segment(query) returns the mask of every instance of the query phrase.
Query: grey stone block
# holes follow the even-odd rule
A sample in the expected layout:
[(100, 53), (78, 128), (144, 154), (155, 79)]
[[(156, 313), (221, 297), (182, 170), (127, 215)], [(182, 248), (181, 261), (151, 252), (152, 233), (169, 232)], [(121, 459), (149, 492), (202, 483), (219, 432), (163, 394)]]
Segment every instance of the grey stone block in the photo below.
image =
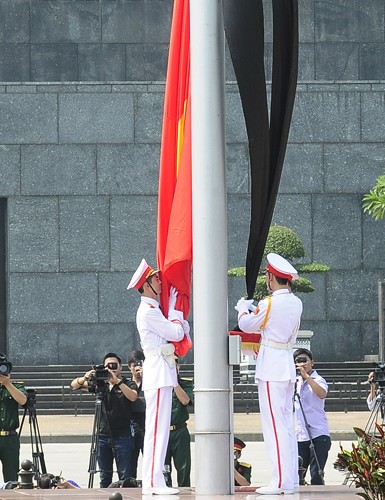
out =
[(229, 268), (243, 266), (245, 265), (247, 246), (249, 236), (250, 214), (250, 197), (241, 195), (228, 195), (228, 222), (227, 226), (228, 238), (228, 264)]
[(356, 92), (298, 92), (296, 98), (290, 136), (289, 137), (290, 142), (357, 142), (361, 140), (360, 121), (360, 94)]
[(82, 81), (125, 81), (125, 44), (98, 44), (78, 44), (78, 78)]
[(59, 355), (60, 363), (67, 363), (69, 358), (73, 364), (98, 364), (102, 362), (104, 355), (110, 352), (114, 352), (121, 357), (124, 371), (127, 371), (127, 359), (130, 352), (135, 349), (140, 349), (139, 336), (133, 323), (127, 323), (121, 324), (117, 323), (115, 324), (108, 324), (86, 325), (82, 324), (66, 325), (59, 325)]
[(315, 2), (315, 40), (321, 42), (330, 42), (342, 40), (346, 42), (376, 42), (383, 41), (384, 33), (384, 13), (383, 2), (380, 0), (335, 0), (337, 1)]
[(77, 63), (78, 65), (77, 44), (31, 44), (31, 81), (74, 81), (78, 80)]
[(325, 181), (325, 189), (327, 192), (342, 193), (357, 193), (368, 192), (374, 185), (378, 176), (382, 174), (384, 169), (383, 152), (383, 144), (361, 144), (337, 144), (339, 145), (327, 144), (324, 147)]
[(117, 95), (109, 94), (96, 94), (87, 94), (63, 95), (59, 96), (59, 104), (60, 108), (59, 121), (59, 138), (61, 143), (116, 143), (133, 142), (134, 136), (134, 115), (133, 98), (132, 94), (121, 94)]
[(136, 96), (136, 104), (137, 102), (135, 118), (135, 138), (137, 142), (144, 143), (159, 143), (161, 139), (164, 103), (164, 97), (163, 93), (144, 93)]
[(249, 154), (247, 144), (228, 144), (226, 152), (227, 170), (227, 189), (230, 194), (245, 194), (250, 191), (249, 182)]
[(377, 291), (377, 282), (383, 280), (383, 272), (376, 270), (349, 270), (345, 271), (331, 271), (328, 275), (327, 289), (328, 295), (328, 316), (330, 320), (349, 321), (355, 320), (358, 321), (373, 321), (378, 320), (378, 306), (377, 299), (374, 295), (374, 290)]
[(134, 290), (127, 290), (128, 284), (132, 276), (133, 272), (120, 272), (118, 273), (100, 273), (99, 278), (99, 319), (100, 323), (114, 323), (135, 322), (136, 312), (140, 302), (140, 294)]
[(230, 143), (243, 142), (247, 142), (247, 136), (245, 122), (240, 97), (238, 92), (229, 92), (225, 94), (226, 132), (226, 140)]
[(241, 297), (246, 296), (246, 282), (244, 277), (228, 277), (228, 302), (229, 324), (229, 330), (233, 329), (237, 324), (237, 317), (238, 313), (234, 308), (238, 301)]
[(102, 194), (157, 194), (158, 190), (159, 174), (160, 152), (158, 145), (132, 144), (126, 145), (98, 146), (98, 192)]
[(362, 217), (361, 200), (359, 196), (339, 194), (341, 195), (314, 195), (313, 200), (313, 246), (314, 260), (321, 261), (334, 269), (349, 269), (353, 276), (359, 267), (360, 269), (362, 256), (362, 245), (361, 222)]
[[(9, 357), (14, 365), (25, 366), (51, 365), (60, 364), (60, 352), (58, 342), (58, 325), (52, 324), (47, 325), (25, 324), (13, 324), (11, 323), (9, 327)], [(67, 356), (65, 364), (69, 364), (71, 358)], [(78, 344), (76, 349), (79, 350)]]
[(22, 173), (21, 182), (23, 194), (32, 195), (58, 195), (95, 194), (96, 190), (96, 151), (94, 146), (58, 145), (49, 145), (45, 146), (22, 146)]
[(20, 146), (14, 146), (0, 145), (0, 196), (3, 197), (20, 194)]
[(60, 227), (60, 271), (79, 271), (83, 272), (108, 270), (110, 265), (109, 228), (109, 200), (105, 197), (65, 197), (60, 199), (59, 207)]
[(3, 144), (35, 144), (51, 142), (57, 142), (57, 98), (53, 95), (34, 95), (0, 94), (0, 107), (2, 110), (2, 119), (0, 122), (0, 136)]
[(363, 359), (362, 344), (362, 323), (359, 321), (325, 321), (320, 322), (308, 322), (306, 329), (313, 330), (314, 334), (311, 343), (312, 351), (315, 361), (321, 361), (328, 362), (332, 360), (341, 362), (348, 361), (358, 361)]
[(30, 48), (28, 44), (11, 44), (0, 44), (0, 81), (9, 82), (30, 81)]
[(310, 280), (314, 288), (314, 291), (309, 293), (297, 293), (298, 297), (302, 300), (303, 306), (302, 321), (308, 320), (325, 321), (327, 318), (326, 293), (326, 282), (328, 273), (300, 273), (301, 276)]
[(287, 226), (295, 232), (301, 240), (305, 249), (305, 257), (304, 261), (307, 262), (314, 260), (312, 249), (313, 249), (312, 240), (312, 215), (311, 196), (307, 194), (295, 195), (279, 194), (277, 200), (273, 215), (272, 224)]
[(316, 44), (315, 51), (315, 76), (317, 80), (357, 80), (359, 73), (359, 50), (357, 44), (353, 43), (322, 43)]
[(100, 1), (90, 0), (71, 2), (63, 2), (57, 1), (49, 2), (38, 0), (31, 3), (31, 39), (32, 43), (64, 43), (68, 42), (79, 43), (93, 43), (100, 42), (101, 22), (101, 16)]
[[(310, 43), (314, 42), (314, 0), (299, 0), (298, 5), (299, 29), (299, 40), (301, 43)], [(302, 22), (302, 20), (306, 20), (306, 22)]]
[(315, 47), (315, 43), (299, 43), (298, 68), (298, 81), (311, 81), (315, 80), (315, 53), (314, 55)]
[[(367, 214), (363, 215), (362, 229), (363, 231), (363, 263), (365, 269), (385, 269), (385, 254), (384, 250), (385, 234), (385, 220), (375, 221), (372, 217)], [(384, 274), (384, 280), (385, 278), (385, 272)]]
[(59, 268), (58, 202), (56, 198), (34, 197), (18, 197), (8, 199), (8, 224), (9, 268), (10, 272), (57, 272)]
[(126, 47), (126, 74), (124, 79), (128, 81), (165, 81), (166, 77), (168, 56), (168, 44), (128, 44)]
[(134, 272), (138, 266), (142, 258), (145, 258), (150, 265), (155, 266), (156, 262), (155, 256), (156, 248), (157, 197), (153, 196), (132, 196), (130, 197), (120, 196), (111, 198), (111, 271), (130, 271)]
[(280, 193), (311, 193), (323, 191), (323, 150), (322, 145), (314, 144), (288, 144), (279, 190)]
[(374, 92), (370, 93), (363, 93), (362, 98), (362, 141), (367, 142), (384, 142), (385, 138), (385, 129), (383, 126), (383, 119), (385, 111), (385, 92)]
[(379, 340), (378, 325), (378, 321), (365, 321), (362, 325), (362, 348), (363, 356), (373, 354), (378, 354), (379, 350)]
[(172, 4), (171, 0), (153, 0), (145, 2), (129, 1), (130, 2), (120, 0), (115, 2), (104, 2), (102, 5), (102, 16), (103, 20), (102, 29), (102, 40), (106, 43), (168, 43), (170, 35), (170, 31), (172, 10)]
[(376, 44), (362, 44), (360, 48), (359, 66), (358, 79), (363, 80), (385, 80), (385, 70), (384, 68), (385, 64), (384, 43), (378, 43)]
[(31, 273), (11, 274), (9, 294), (10, 315), (9, 319), (11, 323), (33, 323), (37, 324), (52, 323), (98, 323), (98, 306), (97, 275), (89, 273), (68, 274), (56, 273), (35, 274)]
[(17, 2), (11, 2), (7, 0), (2, 0), (0, 3), (0, 43), (29, 43), (29, 23), (30, 19), (29, 10), (30, 0), (25, 1), (21, 0)]

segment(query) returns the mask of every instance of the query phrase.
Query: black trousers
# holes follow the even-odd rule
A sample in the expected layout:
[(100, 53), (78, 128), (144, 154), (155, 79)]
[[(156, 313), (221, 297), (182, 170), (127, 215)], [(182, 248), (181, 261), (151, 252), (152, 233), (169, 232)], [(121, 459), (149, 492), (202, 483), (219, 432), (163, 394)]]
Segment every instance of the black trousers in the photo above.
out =
[[(303, 461), (302, 467), (306, 470), (310, 467), (311, 485), (320, 485), (324, 484), (321, 475), (320, 477), (318, 466), (314, 454), (316, 454), (320, 468), (323, 472), (331, 445), (331, 441), (330, 436), (322, 435), (312, 439), (314, 446), (314, 450), (310, 448), (311, 443), (310, 441), (298, 442), (298, 453)], [(307, 475), (305, 471), (304, 476)]]

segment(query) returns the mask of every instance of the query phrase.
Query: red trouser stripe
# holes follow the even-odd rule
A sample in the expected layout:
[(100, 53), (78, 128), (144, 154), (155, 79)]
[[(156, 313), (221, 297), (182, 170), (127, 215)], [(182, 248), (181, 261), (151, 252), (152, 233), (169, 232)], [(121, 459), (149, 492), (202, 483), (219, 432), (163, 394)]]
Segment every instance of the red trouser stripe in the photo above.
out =
[(278, 484), (278, 488), (281, 488), (282, 480), (281, 460), (280, 453), (279, 444), (276, 426), (273, 411), (271, 399), (269, 382), (266, 382), (267, 391), (269, 407), (272, 421), (272, 425), (273, 427), (276, 446), (277, 457), (278, 465), (278, 473), (279, 477)]
[(155, 459), (156, 441), (158, 424), (159, 412), (160, 393), (160, 389), (158, 389), (157, 394), (156, 410), (155, 419), (154, 431), (153, 446), (152, 456), (151, 471), (151, 487), (154, 487), (154, 473)]

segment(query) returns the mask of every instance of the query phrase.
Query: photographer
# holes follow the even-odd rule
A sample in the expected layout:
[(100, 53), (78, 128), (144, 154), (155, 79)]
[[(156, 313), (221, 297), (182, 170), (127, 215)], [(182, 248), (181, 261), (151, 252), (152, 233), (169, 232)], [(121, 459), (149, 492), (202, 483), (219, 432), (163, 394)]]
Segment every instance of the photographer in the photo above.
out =
[(368, 382), (370, 385), (370, 392), (367, 398), (367, 402), (368, 408), (371, 412), (375, 408), (376, 402), (376, 384), (374, 380), (374, 372), (370, 372), (368, 378)]
[[(328, 387), (326, 382), (313, 368), (314, 364), (313, 355), (308, 349), (301, 348), (294, 351), (294, 359), (298, 374), (296, 382), (296, 389), (294, 401), (295, 411), (297, 423), (296, 428), (296, 433), (298, 445), (298, 454), (303, 459), (304, 479), (307, 470), (310, 464), (311, 485), (320, 485), (324, 484), (323, 477), (323, 472), (328, 456), (328, 452), (331, 446), (329, 427), (324, 407), (325, 399), (327, 395)], [(314, 448), (311, 445), (313, 442)], [(301, 409), (300, 401), (302, 405)]]
[(133, 403), (132, 412), (132, 423), (134, 430), (133, 464), (133, 477), (137, 479), (137, 468), (139, 453), (144, 451), (143, 450), (145, 423), (145, 401), (141, 394), (142, 392), (142, 380), (144, 355), (142, 351), (138, 350), (133, 350), (128, 357), (128, 367), (132, 374), (132, 381), (136, 384), (139, 395), (138, 399)]
[(27, 394), (23, 382), (12, 382), (11, 377), (12, 365), (3, 353), (0, 353), (0, 413), (1, 417), (0, 428), (0, 460), (2, 463), (4, 481), (18, 481), (19, 462), (20, 440), (16, 430), (19, 426), (19, 418), (18, 411), (19, 405), (24, 405), (27, 401)]
[(97, 392), (102, 396), (100, 431), (97, 456), (100, 469), (100, 488), (107, 488), (112, 481), (113, 471), (113, 461), (115, 457), (118, 475), (120, 480), (132, 477), (132, 450), (134, 441), (131, 430), (132, 404), (139, 397), (136, 384), (126, 379), (121, 373), (122, 367), (121, 358), (114, 353), (107, 353), (103, 359), (103, 367), (91, 370), (71, 382), (72, 389), (82, 389)]

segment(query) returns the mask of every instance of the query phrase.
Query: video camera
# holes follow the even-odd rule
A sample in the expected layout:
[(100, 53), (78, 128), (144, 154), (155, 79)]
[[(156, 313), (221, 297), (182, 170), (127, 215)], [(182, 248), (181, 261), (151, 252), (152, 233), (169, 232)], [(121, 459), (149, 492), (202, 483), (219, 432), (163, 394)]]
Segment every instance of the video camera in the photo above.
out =
[(42, 489), (50, 489), (55, 488), (57, 484), (61, 483), (61, 479), (60, 476), (55, 476), (52, 474), (41, 474), (38, 480), (38, 487)]
[(0, 374), (3, 375), (7, 375), (11, 373), (12, 367), (12, 363), (8, 361), (7, 357), (2, 353), (0, 353)]
[(144, 362), (140, 359), (135, 359), (134, 362), (134, 366), (142, 367), (143, 363)]
[(110, 376), (110, 373), (107, 368), (105, 368), (103, 364), (98, 365), (92, 365), (92, 367), (95, 372), (88, 380), (88, 391), (91, 393), (103, 393), (108, 383), (108, 380)]
[(378, 384), (379, 388), (385, 387), (385, 363), (377, 363), (377, 366), (374, 371), (373, 376), (373, 382)]

